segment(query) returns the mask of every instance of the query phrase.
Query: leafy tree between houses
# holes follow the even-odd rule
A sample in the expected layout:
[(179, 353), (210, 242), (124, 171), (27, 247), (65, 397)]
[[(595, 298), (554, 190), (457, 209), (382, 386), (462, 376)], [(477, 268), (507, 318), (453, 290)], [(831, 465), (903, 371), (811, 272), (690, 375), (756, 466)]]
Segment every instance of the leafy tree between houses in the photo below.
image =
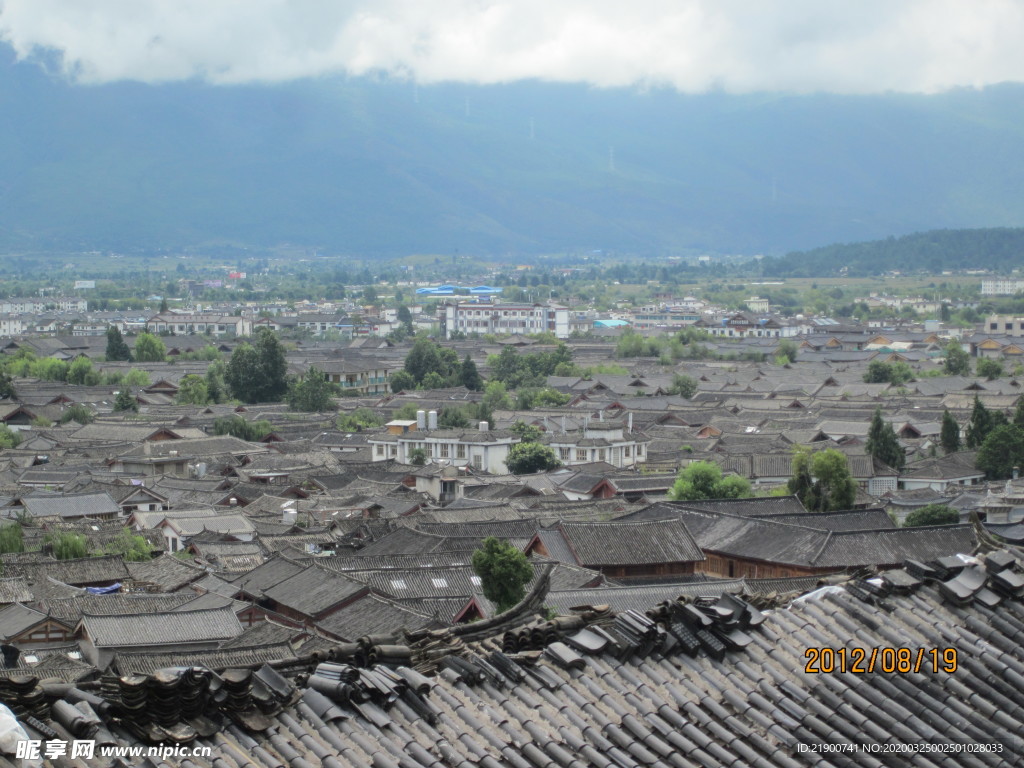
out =
[(798, 355), (798, 347), (796, 343), (789, 339), (785, 339), (778, 344), (777, 351), (777, 356), (780, 358), (785, 358), (786, 362), (791, 363), (795, 363)]
[(569, 394), (561, 392), (551, 387), (530, 387), (519, 389), (516, 394), (515, 408), (522, 410), (531, 410), (535, 408), (556, 407), (568, 403), (571, 398)]
[(336, 425), (339, 430), (345, 432), (357, 432), (363, 429), (382, 425), (385, 421), (369, 408), (360, 407), (349, 413), (340, 413), (336, 420)]
[(331, 395), (331, 386), (324, 373), (311, 366), (306, 372), (290, 385), (288, 395), (288, 404), (291, 409), (306, 412), (324, 412), (332, 409), (333, 403)]
[(1018, 398), (1012, 420), (1012, 423), (1016, 426), (1024, 428), (1024, 396)]
[(669, 394), (680, 396), (690, 400), (696, 393), (698, 389), (698, 383), (694, 378), (687, 375), (676, 374), (669, 389)]
[(808, 511), (820, 512), (852, 508), (856, 495), (856, 484), (849, 471), (846, 456), (833, 448), (813, 453), (805, 446), (799, 446), (795, 449), (792, 467), (794, 472), (787, 484), (789, 494), (797, 496)]
[(107, 345), (106, 343), (105, 358), (108, 361), (130, 361), (132, 358), (131, 351), (124, 339), (120, 329), (116, 326), (110, 326), (106, 333)]
[(95, 420), (95, 416), (89, 408), (82, 404), (78, 403), (74, 403), (66, 408), (61, 414), (58, 423), (65, 424), (71, 421), (75, 421), (79, 424), (84, 425), (91, 423)]
[(138, 404), (130, 389), (126, 388), (122, 388), (116, 395), (113, 405), (113, 412), (138, 412)]
[(1012, 478), (1014, 467), (1024, 467), (1024, 428), (1011, 424), (997, 427), (991, 431), (980, 446), (976, 459), (976, 467), (986, 473), (986, 477), (991, 480), (999, 480)]
[(17, 397), (17, 395), (12, 376), (5, 371), (0, 371), (0, 399), (13, 399)]
[(0, 554), (13, 553), (19, 553), (25, 551), (22, 526), (15, 522), (5, 524), (0, 527)]
[(424, 466), (426, 462), (426, 451), (422, 448), (417, 447), (411, 450), (409, 454), (410, 464), (417, 466)]
[(509, 426), (509, 431), (520, 438), (522, 442), (539, 442), (542, 435), (542, 430), (538, 427), (519, 420)]
[(970, 356), (956, 340), (951, 340), (945, 348), (945, 355), (943, 366), (945, 373), (949, 375), (970, 376)]
[(898, 471), (902, 470), (906, 462), (905, 451), (900, 445), (892, 425), (883, 419), (881, 408), (877, 407), (874, 413), (867, 437), (866, 449), (867, 453), (884, 464)]
[(67, 370), (67, 382), (73, 384), (79, 385), (94, 386), (100, 383), (102, 379), (101, 373), (93, 369), (92, 361), (88, 357), (80, 356), (71, 363)]
[(214, 420), (213, 431), (214, 435), (230, 435), (251, 442), (258, 441), (274, 430), (271, 424), (268, 420), (248, 421), (236, 414), (226, 417), (221, 417)]
[(484, 387), (484, 383), (474, 362), (468, 353), (467, 353), (461, 365), (460, 374), (460, 381), (463, 386), (472, 391), (482, 391)]
[(890, 383), (896, 386), (900, 386), (914, 379), (913, 371), (907, 363), (901, 361), (889, 362), (874, 360), (869, 363), (868, 368), (862, 378), (865, 383)]
[(689, 464), (680, 470), (674, 483), (668, 494), (669, 499), (680, 501), (729, 498), (747, 498), (752, 496), (749, 480), (736, 475), (723, 476), (720, 466), (713, 462), (696, 461)]
[(469, 418), (463, 409), (457, 406), (452, 405), (443, 407), (441, 411), (438, 415), (438, 427), (441, 429), (465, 429), (469, 428), (471, 424)]
[(972, 410), (966, 430), (965, 439), (966, 447), (970, 449), (977, 448), (981, 445), (992, 430), (992, 415), (980, 400), (977, 394), (975, 394)]
[(530, 474), (546, 471), (560, 467), (562, 463), (558, 460), (550, 447), (538, 442), (522, 442), (510, 447), (505, 463), (510, 473), (517, 475)]
[(207, 385), (204, 378), (196, 374), (188, 374), (181, 379), (178, 385), (178, 391), (175, 397), (175, 402), (179, 404), (206, 405), (211, 402)]
[(399, 370), (391, 375), (389, 383), (392, 393), (398, 393), (415, 389), (416, 385), (415, 378), (408, 372), (404, 370)]
[(276, 402), (281, 400), (288, 390), (287, 367), (284, 350), (277, 336), (269, 328), (260, 328), (253, 344), (242, 344), (234, 350), (225, 370), (225, 380), (233, 395), (245, 403)]
[(960, 425), (952, 414), (946, 409), (943, 414), (940, 433), (940, 442), (944, 450), (947, 454), (959, 451), (961, 447), (960, 430)]
[(498, 614), (508, 610), (524, 599), (526, 595), (526, 587), (533, 575), (533, 570), (527, 557), (515, 547), (494, 537), (486, 537), (482, 543), (481, 547), (472, 553), (471, 562), (474, 572), (480, 577), (482, 590), (485, 597), (495, 604)]
[(106, 554), (121, 554), (126, 562), (145, 562), (152, 559), (151, 549), (145, 537), (131, 532), (129, 528), (125, 527), (104, 547)]
[(163, 362), (166, 358), (166, 345), (160, 338), (152, 334), (144, 332), (140, 334), (136, 340), (134, 352), (134, 357), (137, 362)]
[(904, 522), (904, 527), (916, 527), (955, 524), (959, 522), (959, 513), (954, 509), (946, 505), (933, 503), (924, 506), (908, 514)]
[(1004, 368), (1001, 362), (997, 360), (988, 358), (981, 358), (977, 361), (975, 370), (978, 377), (984, 377), (988, 380), (993, 380), (999, 378), (1004, 375)]
[(88, 555), (88, 544), (84, 535), (68, 531), (65, 531), (53, 534), (49, 534), (44, 537), (44, 544), (49, 546), (54, 557), (59, 560), (77, 559), (84, 558)]

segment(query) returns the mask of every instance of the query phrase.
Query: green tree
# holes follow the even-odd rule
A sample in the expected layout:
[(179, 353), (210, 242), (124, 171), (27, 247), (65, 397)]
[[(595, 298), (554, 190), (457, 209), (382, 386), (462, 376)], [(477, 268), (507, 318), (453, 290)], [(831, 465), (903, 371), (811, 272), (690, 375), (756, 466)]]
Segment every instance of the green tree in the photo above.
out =
[(160, 338), (152, 334), (144, 332), (140, 334), (136, 340), (134, 351), (134, 357), (137, 362), (163, 362), (166, 357), (166, 346)]
[(468, 353), (467, 353), (461, 365), (460, 376), (460, 381), (463, 386), (472, 391), (481, 391), (484, 387), (483, 380), (478, 371), (477, 367)]
[(977, 394), (975, 394), (971, 415), (965, 433), (965, 442), (968, 449), (978, 448), (985, 440), (992, 428), (992, 415), (980, 400)]
[(420, 383), (421, 389), (431, 390), (445, 388), (448, 382), (446, 380), (441, 374), (436, 371), (430, 371), (425, 375)]
[(976, 467), (986, 473), (986, 477), (991, 480), (1001, 480), (1011, 478), (1015, 467), (1019, 468), (1024, 467), (1024, 428), (1011, 424), (994, 428), (981, 444), (976, 459)]
[(792, 468), (794, 473), (786, 485), (789, 493), (798, 497), (806, 509), (817, 512), (851, 508), (856, 496), (856, 484), (850, 474), (845, 455), (834, 449), (828, 449), (812, 454), (810, 450), (801, 446), (795, 450)]
[(101, 375), (93, 369), (92, 361), (88, 358), (80, 356), (72, 362), (67, 371), (67, 380), (70, 384), (94, 386), (101, 381)]
[(412, 465), (419, 466), (424, 466), (427, 458), (426, 451), (422, 448), (417, 447), (411, 450), (409, 454), (410, 462)]
[(289, 389), (288, 400), (289, 407), (295, 410), (307, 412), (324, 412), (332, 409), (333, 404), (330, 385), (327, 380), (325, 374), (311, 365), (302, 377), (296, 380)]
[(116, 326), (110, 326), (106, 334), (107, 342), (105, 354), (106, 361), (129, 361), (132, 359), (131, 352), (121, 333), (120, 329)]
[(897, 387), (914, 379), (913, 371), (907, 363), (900, 361), (890, 363), (878, 360), (872, 360), (869, 364), (867, 371), (862, 377), (865, 383), (890, 383)]
[(23, 531), (21, 525), (16, 522), (0, 525), (0, 554), (25, 552), (23, 537)]
[(866, 450), (869, 455), (886, 465), (898, 471), (902, 470), (905, 464), (905, 451), (899, 444), (898, 439), (891, 424), (884, 421), (882, 414), (881, 407), (877, 407), (874, 413), (867, 437)]
[(131, 562), (144, 562), (152, 559), (151, 549), (145, 537), (131, 532), (129, 528), (125, 527), (104, 547), (106, 554), (121, 554), (125, 560)]
[(0, 371), (0, 399), (13, 399), (17, 397), (17, 393), (14, 384), (12, 376), (5, 371)]
[(113, 409), (114, 412), (138, 412), (138, 404), (130, 389), (124, 388), (119, 390), (114, 400)]
[(89, 408), (82, 404), (74, 403), (66, 408), (60, 415), (59, 423), (63, 424), (74, 421), (82, 425), (88, 424), (95, 420), (95, 416)]
[(522, 442), (539, 442), (542, 436), (541, 429), (520, 420), (513, 423), (509, 428), (510, 432), (519, 437)]
[(169, 312), (169, 305), (166, 297), (161, 298), (158, 313), (163, 314)]
[(131, 368), (124, 376), (123, 383), (128, 386), (144, 387), (149, 386), (150, 382), (149, 374), (145, 371), (137, 368)]
[[(959, 451), (961, 446), (960, 432), (960, 428), (959, 424), (947, 408), (943, 414), (941, 425), (940, 438), (940, 442), (944, 450), (947, 454)], [(1024, 402), (1023, 397), (1020, 402)]]
[(669, 390), (670, 394), (680, 396), (690, 400), (695, 395), (698, 389), (698, 382), (693, 378), (687, 375), (676, 374), (673, 378), (672, 384)]
[(11, 429), (5, 424), (0, 423), (0, 448), (14, 448), (20, 443), (22, 438), (19, 433)]
[(550, 447), (538, 442), (521, 442), (512, 446), (509, 451), (505, 463), (511, 474), (519, 475), (536, 473), (558, 468), (562, 465)]
[(999, 378), (1004, 375), (1004, 368), (1001, 362), (997, 360), (988, 358), (979, 358), (976, 364), (976, 376), (983, 377), (989, 380), (993, 380)]
[(181, 379), (178, 386), (178, 391), (175, 399), (178, 404), (206, 405), (210, 402), (210, 398), (207, 384), (204, 378), (196, 374), (188, 374)]
[(777, 350), (778, 356), (786, 358), (786, 361), (790, 363), (796, 362), (798, 354), (798, 348), (795, 342), (789, 339), (785, 339), (779, 343)]
[(442, 429), (466, 429), (470, 427), (470, 421), (468, 416), (463, 409), (457, 406), (445, 406), (438, 415), (438, 427)]
[(403, 304), (397, 308), (397, 319), (403, 326), (407, 335), (412, 335), (414, 332), (413, 320), (412, 315), (408, 307)]
[(220, 417), (214, 420), (213, 431), (215, 435), (231, 435), (240, 439), (252, 442), (258, 441), (274, 430), (269, 421), (264, 420), (252, 421), (247, 421), (237, 414), (225, 417)]
[(389, 383), (392, 393), (398, 393), (412, 390), (416, 388), (416, 381), (412, 374), (405, 370), (400, 370), (391, 374)]
[(674, 483), (668, 494), (669, 499), (680, 501), (689, 501), (725, 498), (747, 498), (752, 495), (749, 481), (737, 475), (723, 476), (720, 466), (713, 462), (696, 461), (687, 465), (680, 470)]
[(370, 409), (365, 407), (360, 407), (349, 413), (343, 413), (339, 415), (336, 421), (336, 426), (340, 431), (349, 432), (354, 432), (361, 431), (366, 428), (381, 426), (385, 421)]
[(86, 537), (80, 534), (68, 531), (65, 531), (53, 534), (49, 534), (44, 537), (44, 544), (49, 546), (54, 557), (59, 560), (78, 559), (85, 558), (88, 554), (88, 543)]
[(1017, 400), (1012, 422), (1016, 426), (1024, 428), (1024, 395)]
[(218, 359), (211, 362), (204, 377), (210, 402), (215, 403), (223, 402), (226, 398), (227, 388), (225, 377), (227, 368), (226, 363), (222, 360)]
[(572, 396), (549, 387), (541, 388), (523, 388), (517, 391), (515, 407), (521, 410), (531, 410), (535, 408), (554, 407), (560, 406), (569, 402)]
[(225, 379), (227, 384), (234, 396), (247, 403), (279, 402), (288, 390), (287, 367), (284, 350), (275, 334), (269, 328), (260, 328), (254, 344), (242, 344), (234, 350), (226, 368)]
[(959, 523), (959, 513), (954, 509), (946, 505), (934, 503), (924, 506), (908, 514), (904, 522), (904, 527), (916, 527), (942, 525), (950, 525)]
[(484, 390), (484, 395), (481, 402), (488, 412), (492, 413), (496, 410), (507, 410), (513, 408), (513, 403), (507, 392), (505, 385), (500, 381), (489, 381)]
[(434, 372), (443, 378), (447, 378), (451, 373), (442, 356), (440, 346), (428, 338), (420, 338), (415, 341), (411, 350), (406, 356), (404, 363), (404, 370), (411, 375), (417, 385), (422, 383), (427, 374)]
[(970, 357), (968, 352), (964, 350), (960, 343), (955, 340), (951, 340), (945, 348), (945, 357), (943, 365), (945, 371), (947, 375), (955, 375), (966, 376), (970, 375)]
[(499, 614), (508, 610), (523, 600), (526, 595), (526, 586), (534, 574), (528, 559), (521, 551), (507, 542), (493, 537), (486, 537), (482, 543), (481, 547), (472, 553), (471, 562), (474, 572), (480, 577), (482, 590), (485, 597), (494, 603)]

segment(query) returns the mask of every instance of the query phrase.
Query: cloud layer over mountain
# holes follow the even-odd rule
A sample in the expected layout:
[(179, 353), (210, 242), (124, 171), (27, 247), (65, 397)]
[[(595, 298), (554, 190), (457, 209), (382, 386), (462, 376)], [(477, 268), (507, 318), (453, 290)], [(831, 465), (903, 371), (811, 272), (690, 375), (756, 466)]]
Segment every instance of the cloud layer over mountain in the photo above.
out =
[(77, 82), (93, 84), (121, 80), (160, 82), (198, 79), (219, 84), (273, 82), (335, 74), (363, 75), (377, 71), (426, 83), (449, 81), (488, 84), (530, 79), (608, 86), (669, 86), (685, 92), (823, 91), (837, 93), (928, 92), (1024, 79), (1024, 5), (1016, 0), (861, 0), (855, 3), (844, 0), (615, 0), (359, 0), (156, 0), (0, 0), (0, 37), (23, 58), (39, 58)]

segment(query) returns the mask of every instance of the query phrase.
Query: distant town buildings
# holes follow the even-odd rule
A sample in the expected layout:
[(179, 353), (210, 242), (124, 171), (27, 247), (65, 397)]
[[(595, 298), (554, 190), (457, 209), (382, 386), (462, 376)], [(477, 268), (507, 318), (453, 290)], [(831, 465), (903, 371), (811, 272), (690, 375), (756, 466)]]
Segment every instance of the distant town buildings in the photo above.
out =
[(981, 295), (985, 296), (1004, 295), (1012, 295), (1024, 290), (1024, 279), (1014, 278), (998, 278), (994, 279), (983, 279), (981, 282)]

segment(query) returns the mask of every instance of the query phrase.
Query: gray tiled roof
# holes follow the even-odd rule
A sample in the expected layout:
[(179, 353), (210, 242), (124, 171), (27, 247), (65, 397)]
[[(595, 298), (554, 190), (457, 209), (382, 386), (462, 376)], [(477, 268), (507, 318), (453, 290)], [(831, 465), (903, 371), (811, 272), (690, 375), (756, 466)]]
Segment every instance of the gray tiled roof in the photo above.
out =
[(231, 607), (215, 609), (166, 613), (107, 616), (85, 614), (81, 620), (81, 625), (97, 647), (106, 648), (174, 645), (181, 643), (209, 642), (231, 638), (241, 633), (243, 629)]
[(704, 555), (685, 525), (678, 518), (635, 522), (614, 521), (605, 523), (577, 522), (564, 522), (558, 525), (557, 529), (565, 539), (575, 556), (577, 563), (588, 566), (632, 565), (693, 562), (704, 560)]

